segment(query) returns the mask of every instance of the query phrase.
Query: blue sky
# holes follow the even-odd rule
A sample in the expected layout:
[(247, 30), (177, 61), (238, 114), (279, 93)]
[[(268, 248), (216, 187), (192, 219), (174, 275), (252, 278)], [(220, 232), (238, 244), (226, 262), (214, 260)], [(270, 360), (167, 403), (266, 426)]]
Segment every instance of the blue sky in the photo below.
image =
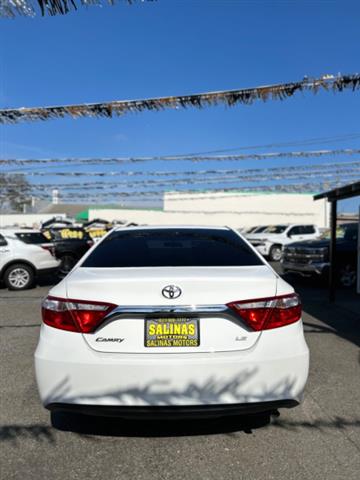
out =
[[(29, 19), (1, 20), (0, 39), (0, 106), (5, 108), (128, 99), (236, 88), (299, 80), (305, 75), (316, 77), (328, 73), (359, 73), (359, 33), (360, 1), (305, 1), (159, 0), (130, 6), (120, 1), (116, 6), (82, 8), (66, 16)], [(168, 155), (288, 142), (358, 133), (359, 137), (335, 142), (319, 142), (310, 146), (286, 147), (290, 150), (330, 148), (360, 148), (360, 127), (359, 122), (360, 92), (328, 93), (298, 95), (283, 102), (270, 102), (232, 108), (218, 107), (133, 114), (113, 119), (68, 119), (0, 126), (0, 157), (21, 158)], [(182, 164), (176, 161), (169, 169), (234, 168), (234, 164)], [(267, 167), (294, 164), (305, 164), (306, 160), (289, 160), (266, 162)], [(158, 162), (135, 169), (163, 170), (168, 167), (163, 162)], [(341, 209), (354, 210), (359, 203), (359, 198), (345, 203)], [(240, 168), (255, 168), (254, 162), (241, 162)], [(312, 159), (309, 163), (336, 161), (332, 159)], [(256, 152), (275, 150), (266, 148)]]

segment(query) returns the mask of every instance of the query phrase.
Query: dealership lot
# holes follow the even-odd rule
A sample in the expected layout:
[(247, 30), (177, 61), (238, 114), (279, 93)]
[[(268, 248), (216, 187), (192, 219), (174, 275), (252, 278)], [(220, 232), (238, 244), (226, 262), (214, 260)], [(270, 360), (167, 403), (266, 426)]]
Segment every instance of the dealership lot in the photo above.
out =
[(339, 291), (336, 307), (328, 305), (326, 289), (313, 283), (290, 279), (304, 299), (304, 321), (307, 341), (311, 352), (311, 371), (305, 399), (301, 406), (291, 410), (284, 410), (267, 425), (261, 418), (229, 418), (222, 420), (167, 422), (135, 422), (89, 417), (88, 421), (75, 417), (56, 416), (52, 427), (49, 413), (41, 407), (36, 390), (33, 368), (33, 354), (37, 341), (40, 322), (39, 308), (40, 300), (50, 288), (46, 285), (23, 292), (12, 292), (0, 288), (1, 376), (0, 409), (0, 472), (3, 479), (58, 479), (133, 478), (177, 479), (188, 477), (193, 479), (244, 478), (258, 479), (271, 478), (310, 479), (316, 478), (339, 479), (357, 479), (360, 468), (360, 316), (359, 299), (354, 292)]

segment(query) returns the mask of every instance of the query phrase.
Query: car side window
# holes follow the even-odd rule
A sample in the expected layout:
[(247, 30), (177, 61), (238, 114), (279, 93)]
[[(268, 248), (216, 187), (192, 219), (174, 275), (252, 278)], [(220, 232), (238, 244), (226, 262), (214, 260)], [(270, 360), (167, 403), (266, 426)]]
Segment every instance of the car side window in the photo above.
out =
[(293, 235), (297, 235), (301, 234), (301, 227), (299, 226), (294, 226), (296, 227), (292, 227), (289, 231), (288, 234), (289, 236)]
[(315, 233), (315, 229), (313, 225), (306, 225), (302, 227), (302, 233), (305, 234), (313, 234)]
[(0, 246), (6, 246), (8, 244), (5, 238), (0, 234)]

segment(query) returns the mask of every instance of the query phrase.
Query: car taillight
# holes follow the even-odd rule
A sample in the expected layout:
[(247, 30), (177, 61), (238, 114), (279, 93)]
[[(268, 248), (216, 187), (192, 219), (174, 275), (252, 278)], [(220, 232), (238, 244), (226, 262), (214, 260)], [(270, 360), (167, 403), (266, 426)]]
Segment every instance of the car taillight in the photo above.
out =
[(296, 322), (300, 320), (302, 310), (301, 301), (298, 295), (294, 293), (293, 294), (281, 296), (234, 302), (227, 304), (227, 306), (237, 312), (249, 327), (256, 331), (272, 329), (288, 325)]
[(107, 303), (66, 299), (48, 296), (42, 301), (42, 317), (45, 324), (55, 328), (74, 332), (87, 333), (91, 333), (100, 325), (107, 314), (116, 307), (116, 305)]
[(55, 256), (55, 250), (53, 246), (43, 245), (41, 245), (41, 248), (49, 252), (53, 256)]

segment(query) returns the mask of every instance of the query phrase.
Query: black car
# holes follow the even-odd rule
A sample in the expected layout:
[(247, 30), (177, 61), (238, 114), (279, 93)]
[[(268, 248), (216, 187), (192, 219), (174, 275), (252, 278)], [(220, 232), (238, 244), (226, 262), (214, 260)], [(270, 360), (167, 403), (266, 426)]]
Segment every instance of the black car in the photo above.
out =
[(79, 227), (67, 226), (69, 227), (52, 227), (43, 229), (42, 232), (53, 244), (55, 249), (55, 256), (62, 261), (59, 267), (59, 276), (65, 276), (94, 243), (89, 234), (83, 228)]
[[(317, 276), (327, 277), (329, 268), (329, 252), (330, 242), (329, 233), (325, 233), (321, 239), (293, 243), (284, 247), (281, 261), (283, 272), (299, 274), (303, 276)], [(357, 271), (358, 245), (358, 223), (350, 223), (339, 226), (337, 230), (336, 251), (336, 272), (339, 283), (345, 287), (352, 287), (356, 285)]]

